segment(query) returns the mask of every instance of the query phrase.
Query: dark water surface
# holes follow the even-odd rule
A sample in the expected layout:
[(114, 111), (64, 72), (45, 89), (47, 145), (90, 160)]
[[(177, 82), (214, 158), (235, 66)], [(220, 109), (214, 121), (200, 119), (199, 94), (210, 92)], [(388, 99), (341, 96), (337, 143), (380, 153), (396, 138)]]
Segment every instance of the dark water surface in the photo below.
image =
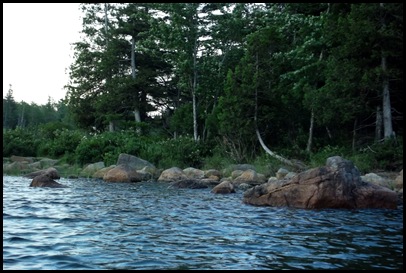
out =
[(287, 208), (257, 207), (242, 203), (242, 190), (234, 194), (218, 195), (210, 193), (210, 189), (169, 189), (167, 183), (157, 182), (127, 183), (109, 183), (99, 180), (82, 179), (74, 180), (61, 178), (59, 182), (70, 187), (61, 189), (43, 188), (29, 188), (31, 179), (3, 175), (3, 269), (208, 269), (403, 269), (403, 205), (396, 210), (308, 210)]

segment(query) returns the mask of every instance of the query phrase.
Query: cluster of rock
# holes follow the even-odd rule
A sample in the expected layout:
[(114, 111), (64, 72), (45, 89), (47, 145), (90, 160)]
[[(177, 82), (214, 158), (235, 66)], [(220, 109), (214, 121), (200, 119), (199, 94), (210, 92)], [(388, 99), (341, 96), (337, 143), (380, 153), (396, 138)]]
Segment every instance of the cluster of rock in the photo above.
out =
[[(223, 194), (234, 193), (238, 190), (244, 191), (243, 203), (259, 206), (285, 206), (310, 209), (331, 208), (345, 208), (349, 209), (362, 208), (396, 208), (399, 203), (403, 203), (403, 169), (394, 181), (372, 173), (361, 176), (358, 170), (353, 163), (338, 156), (328, 158), (325, 166), (315, 168), (298, 173), (292, 172), (282, 168), (278, 170), (274, 176), (268, 178), (256, 171), (254, 166), (247, 164), (232, 165), (229, 169), (220, 171), (215, 169), (203, 170), (190, 167), (182, 170), (176, 166), (165, 170), (159, 170), (149, 162), (134, 156), (126, 154), (120, 154), (116, 165), (106, 167), (103, 162), (99, 162), (87, 165), (80, 173), (80, 177), (91, 177), (101, 179), (107, 182), (132, 182), (151, 181), (168, 182), (169, 187), (184, 188), (211, 188), (211, 192)], [(53, 180), (59, 178), (58, 171), (53, 166), (45, 169), (29, 173), (25, 176), (33, 179), (30, 186), (35, 187), (66, 187)]]
[(393, 209), (397, 208), (398, 198), (396, 192), (385, 187), (370, 183), (362, 180), (358, 170), (351, 161), (346, 160), (338, 156), (327, 158), (326, 166), (315, 168), (302, 172), (287, 180), (280, 180), (276, 183), (268, 182), (247, 190), (244, 194), (243, 202), (252, 205), (285, 206), (310, 209), (333, 208), (345, 208), (349, 209), (368, 208), (384, 208)]
[(3, 173), (27, 173), (42, 170), (51, 167), (55, 166), (58, 162), (58, 160), (47, 158), (24, 157), (14, 155), (9, 158), (3, 158)]

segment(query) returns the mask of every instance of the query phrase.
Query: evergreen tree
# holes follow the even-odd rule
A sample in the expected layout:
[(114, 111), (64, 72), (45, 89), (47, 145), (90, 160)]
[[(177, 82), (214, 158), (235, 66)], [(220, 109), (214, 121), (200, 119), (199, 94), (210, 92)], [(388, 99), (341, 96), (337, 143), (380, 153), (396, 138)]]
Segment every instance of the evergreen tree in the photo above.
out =
[(9, 89), (7, 93), (5, 98), (3, 98), (3, 128), (6, 129), (15, 129), (18, 123), (17, 109), (17, 105), (14, 99), (13, 94), (12, 86), (10, 83)]

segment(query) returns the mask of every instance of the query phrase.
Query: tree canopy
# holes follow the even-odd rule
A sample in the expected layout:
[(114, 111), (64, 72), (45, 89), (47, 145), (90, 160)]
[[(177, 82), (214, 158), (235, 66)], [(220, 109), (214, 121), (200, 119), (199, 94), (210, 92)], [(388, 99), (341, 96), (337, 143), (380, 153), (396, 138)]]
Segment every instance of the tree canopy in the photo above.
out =
[[(74, 44), (74, 60), (70, 67), (70, 81), (66, 86), (66, 99), (57, 104), (58, 111), (69, 114), (77, 126), (86, 130), (100, 133), (109, 130), (127, 130), (146, 126), (152, 130), (136, 131), (143, 135), (153, 132), (163, 137), (175, 138), (183, 136), (212, 145), (219, 145), (228, 150), (237, 161), (245, 161), (259, 153), (260, 147), (256, 133), (257, 128), (265, 144), (283, 150), (289, 149), (294, 156), (321, 149), (327, 145), (339, 145), (357, 149), (374, 142), (403, 135), (403, 3), (268, 3), (264, 4), (248, 3), (141, 3), (97, 4), (80, 4), (84, 13), (82, 39)], [(12, 87), (3, 101), (3, 128), (12, 128), (39, 120), (40, 110), (13, 102)]]

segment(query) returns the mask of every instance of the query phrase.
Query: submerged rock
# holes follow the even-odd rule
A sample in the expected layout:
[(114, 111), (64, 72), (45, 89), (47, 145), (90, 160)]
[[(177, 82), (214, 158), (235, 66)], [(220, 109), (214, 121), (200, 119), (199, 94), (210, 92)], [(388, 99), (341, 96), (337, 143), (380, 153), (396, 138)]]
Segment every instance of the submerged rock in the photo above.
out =
[(65, 188), (68, 186), (64, 185), (63, 185), (55, 181), (49, 176), (45, 174), (41, 174), (33, 178), (32, 183), (31, 181), (30, 187), (44, 187), (61, 188)]

